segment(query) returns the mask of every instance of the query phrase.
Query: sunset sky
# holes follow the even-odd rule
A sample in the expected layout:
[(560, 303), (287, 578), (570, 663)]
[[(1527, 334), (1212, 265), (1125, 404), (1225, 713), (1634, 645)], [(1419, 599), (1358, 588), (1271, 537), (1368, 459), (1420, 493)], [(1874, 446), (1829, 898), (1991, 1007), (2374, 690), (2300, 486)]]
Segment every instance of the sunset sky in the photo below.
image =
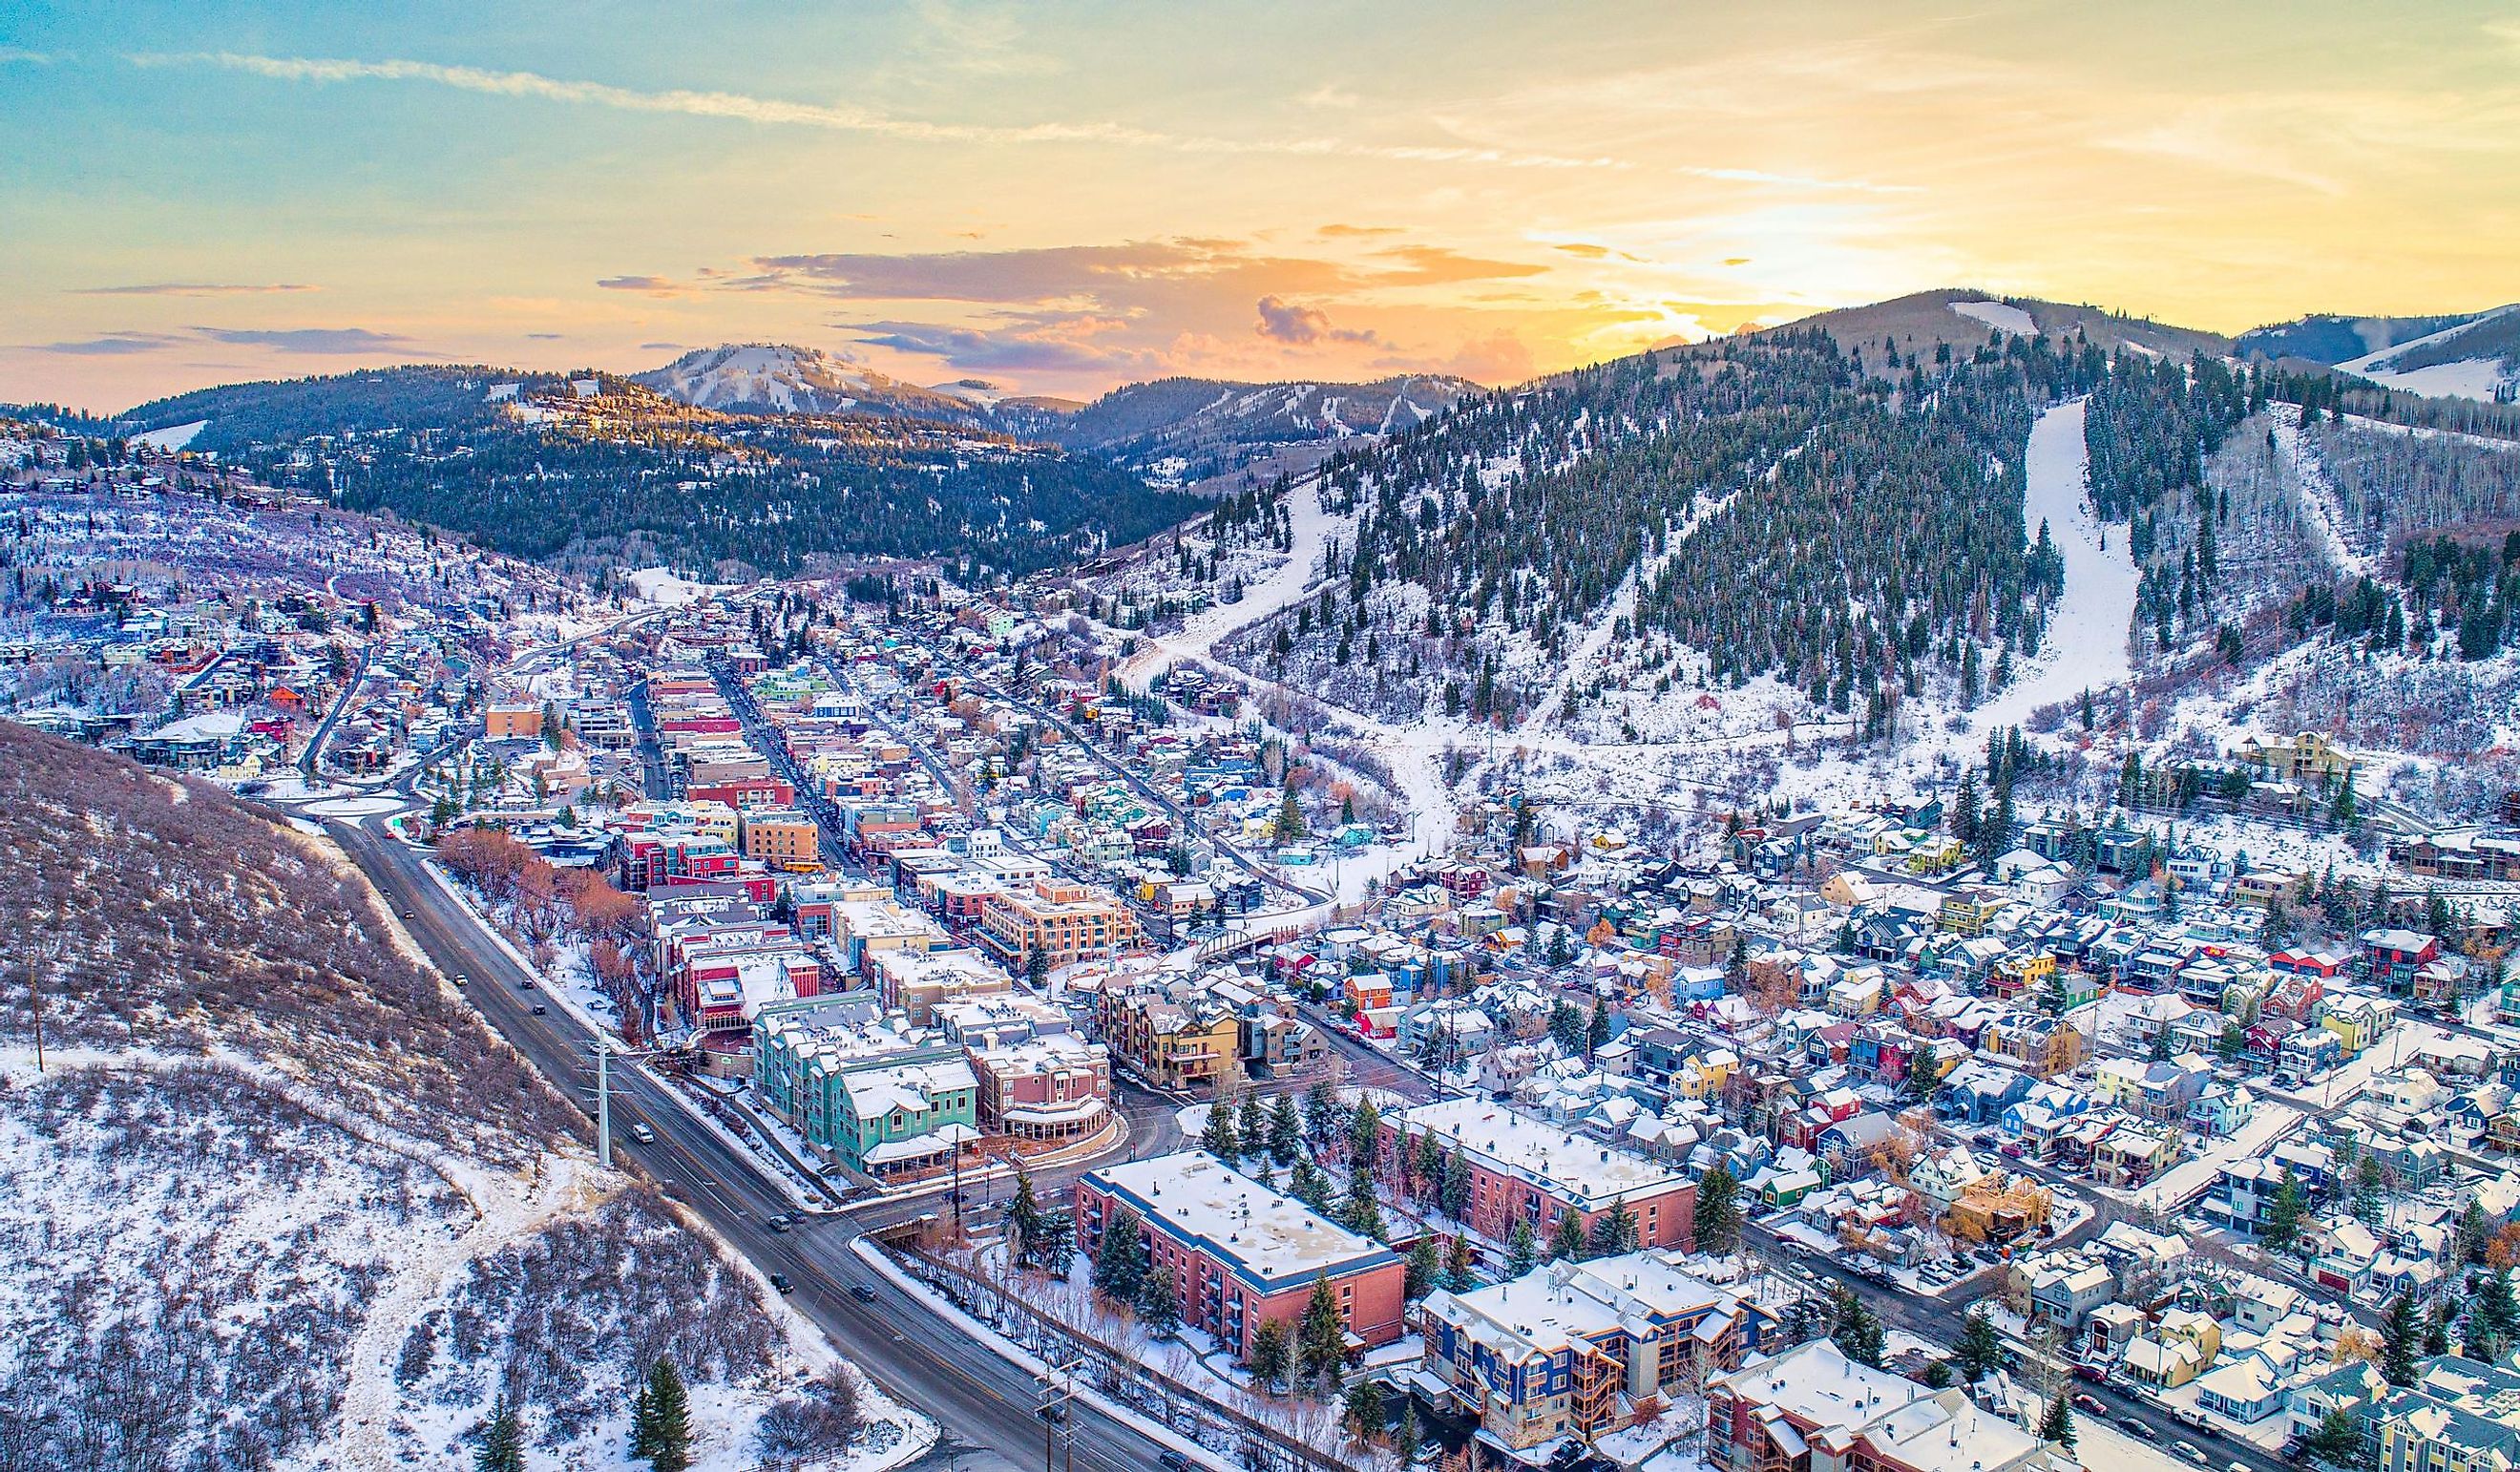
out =
[(2520, 2), (1985, 4), (1972, 12), (1887, 3), (1404, 4), (817, 4), (254, 5), (188, 3), (0, 7), (0, 397), (111, 410), (202, 383), (418, 360), (636, 370), (724, 339), (806, 342), (923, 383), (968, 377), (1076, 396), (1166, 373), (1302, 379), (1443, 370), (1492, 381), (1939, 285), (2094, 302), (2225, 332), (2316, 310), (2416, 314), (2520, 299)]

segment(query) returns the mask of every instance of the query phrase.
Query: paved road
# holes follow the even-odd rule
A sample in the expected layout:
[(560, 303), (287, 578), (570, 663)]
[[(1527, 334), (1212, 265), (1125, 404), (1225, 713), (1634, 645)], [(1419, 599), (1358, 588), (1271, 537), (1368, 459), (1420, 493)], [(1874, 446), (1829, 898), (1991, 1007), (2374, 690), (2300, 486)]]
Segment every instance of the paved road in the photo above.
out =
[(310, 737), (297, 764), (310, 781), (317, 780), (317, 767), (320, 750), (363, 683), (374, 655), (375, 642), (373, 638), (362, 648), (357, 665), (345, 683), (341, 692), (330, 711)]
[[(808, 1219), (787, 1234), (771, 1232), (763, 1220), (788, 1209), (780, 1183), (663, 1095), (660, 1085), (632, 1068), (613, 1070), (616, 1131), (642, 1121), (656, 1135), (653, 1145), (616, 1139), (614, 1159), (660, 1182), (736, 1249), (766, 1271), (784, 1272), (793, 1283), (792, 1301), (872, 1377), (899, 1400), (931, 1415), (946, 1434), (942, 1455), (974, 1469), (1033, 1465), (1043, 1452), (1044, 1427), (1033, 1411), (1038, 1393), (1030, 1376), (971, 1341), (921, 1301), (900, 1292), (869, 1270), (853, 1249), (864, 1233), (944, 1208), (938, 1198), (887, 1202)], [(335, 822), (325, 825), (398, 913), (424, 951), (443, 972), (468, 975), (467, 995), (484, 1018), (562, 1091), (584, 1100), (588, 1091), (590, 1034), (562, 1010), (532, 1011), (542, 994), (522, 990), (528, 978), (422, 870), (413, 852), (363, 825)], [(1139, 1472), (1159, 1466), (1156, 1444), (1081, 1401), (1073, 1408), (1076, 1465), (1092, 1472)], [(1155, 1153), (1179, 1142), (1167, 1130), (1171, 1106), (1140, 1103), (1129, 1111), (1148, 1126), (1132, 1149)], [(1046, 1195), (1063, 1191), (1082, 1166), (1038, 1172), (1035, 1186)], [(849, 1289), (860, 1282), (874, 1285), (874, 1302), (860, 1302)]]

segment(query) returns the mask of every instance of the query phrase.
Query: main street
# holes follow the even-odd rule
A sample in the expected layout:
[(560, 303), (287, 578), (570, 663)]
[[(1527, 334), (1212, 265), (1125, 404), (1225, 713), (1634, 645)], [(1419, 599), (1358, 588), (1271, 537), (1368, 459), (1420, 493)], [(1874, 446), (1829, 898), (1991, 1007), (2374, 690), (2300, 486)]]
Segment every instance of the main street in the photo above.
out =
[[(1045, 1426), (1034, 1412), (1039, 1393), (1031, 1375), (969, 1339), (960, 1327), (872, 1271), (855, 1251), (867, 1233), (948, 1209), (941, 1197), (878, 1201), (833, 1213), (809, 1215), (785, 1233), (770, 1231), (765, 1219), (790, 1210), (781, 1182), (663, 1093), (664, 1087), (639, 1068), (612, 1068), (615, 1130), (645, 1123), (655, 1142), (615, 1139), (614, 1160), (659, 1182), (726, 1242), (765, 1271), (785, 1273), (794, 1287), (789, 1299), (887, 1393), (935, 1419), (946, 1438), (936, 1458), (976, 1450), (982, 1466), (1030, 1467), (1043, 1455)], [(524, 989), (531, 979), (423, 869), (412, 850), (368, 825), (334, 821), (324, 826), (382, 894), (429, 959), (448, 976), (467, 975), (466, 994), (482, 1016), (562, 1091), (584, 1102), (591, 1088), (593, 1035), (562, 1008), (533, 1011), (543, 993)], [(1083, 1400), (1070, 1405), (1076, 1465), (1097, 1472), (1140, 1472), (1160, 1467), (1158, 1444)], [(1131, 1104), (1132, 1155), (1159, 1153), (1178, 1145), (1169, 1100)], [(1040, 1171), (1034, 1184), (1047, 1197), (1061, 1195), (1085, 1166)], [(872, 1303), (853, 1296), (857, 1284), (873, 1289)]]

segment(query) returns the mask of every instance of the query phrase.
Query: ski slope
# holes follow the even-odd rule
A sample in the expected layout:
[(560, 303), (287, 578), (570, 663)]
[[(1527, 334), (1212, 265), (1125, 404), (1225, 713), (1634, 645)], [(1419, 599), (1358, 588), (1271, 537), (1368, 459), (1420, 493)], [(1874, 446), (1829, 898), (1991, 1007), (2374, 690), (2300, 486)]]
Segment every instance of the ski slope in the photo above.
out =
[(2028, 443), (2024, 531), (2034, 542), (2043, 519), (2063, 560), (2064, 585), (2039, 650), (2008, 686), (1972, 714), (1976, 733), (2020, 723), (2033, 711), (2129, 679), (2133, 673), (2128, 645), (2138, 581), (2122, 527), (2114, 544), (2102, 547), (2108, 528), (2096, 518), (2087, 495), (2086, 404), (2079, 400), (2045, 411), (2036, 422)]

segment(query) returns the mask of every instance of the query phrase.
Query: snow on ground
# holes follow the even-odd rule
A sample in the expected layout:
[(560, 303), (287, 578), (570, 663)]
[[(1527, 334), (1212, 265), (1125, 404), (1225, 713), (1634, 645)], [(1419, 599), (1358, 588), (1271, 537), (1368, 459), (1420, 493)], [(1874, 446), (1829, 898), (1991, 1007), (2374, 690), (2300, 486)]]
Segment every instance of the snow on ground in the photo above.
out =
[(329, 799), (308, 804), (304, 811), (314, 817), (351, 819), (378, 816), (397, 812), (409, 805), (404, 800), (395, 797), (377, 796)]
[(2501, 388), (2520, 381), (2520, 367), (2509, 366), (2502, 354), (2490, 351), (2480, 356), (2401, 371), (2393, 366), (2421, 351), (2452, 341), (2520, 307), (2506, 306), (2445, 330), (2384, 348), (2338, 365), (2338, 372), (2358, 376), (2388, 388), (2439, 397), (2459, 397), (2491, 402)]
[(1950, 305), (1956, 313), (2012, 335), (2028, 337), (2038, 335), (2038, 329), (2032, 317), (2021, 308), (2001, 301), (1987, 300), (1953, 301)]
[(2219, 1178), (2224, 1165), (2258, 1155), (2299, 1127), (2304, 1117), (2298, 1110), (2261, 1098), (2248, 1124), (2232, 1135), (2216, 1141), (2204, 1152), (2180, 1162), (2150, 1183), (2132, 1193), (2122, 1193), (2139, 1206), (2167, 1209), (2207, 1189)]
[(207, 426), (208, 420), (199, 420), (185, 424), (143, 432), (129, 437), (133, 445), (143, 445), (165, 452), (181, 451)]
[(638, 597), (645, 602), (665, 606), (682, 606), (702, 598), (725, 590), (728, 585), (707, 584), (686, 578), (663, 567), (651, 567), (630, 572), (628, 580)]
[(2087, 1468), (2118, 1472), (2190, 1472), (2189, 1465), (2163, 1447), (2130, 1435), (2102, 1417), (2077, 1412), (2075, 1418), (2078, 1458)]
[(2098, 520), (2087, 495), (2086, 403), (2079, 400), (2043, 412), (2028, 441), (2025, 531), (2034, 540), (2044, 520), (2064, 565), (2064, 591), (2052, 609), (2039, 652), (2008, 686), (1972, 713), (1975, 740), (1994, 728), (2020, 724), (2033, 710), (2120, 683), (2133, 674), (2127, 640), (2136, 601), (2138, 578), (2122, 528), (2114, 548), (2102, 550), (2107, 528)]
[(2378, 559), (2356, 552), (2346, 536), (2347, 517), (2317, 447), (2302, 429), (2298, 406), (2283, 404), (2270, 405), (2277, 450), (2301, 491), (2310, 525), (2336, 567), (2350, 575), (2375, 575)]

